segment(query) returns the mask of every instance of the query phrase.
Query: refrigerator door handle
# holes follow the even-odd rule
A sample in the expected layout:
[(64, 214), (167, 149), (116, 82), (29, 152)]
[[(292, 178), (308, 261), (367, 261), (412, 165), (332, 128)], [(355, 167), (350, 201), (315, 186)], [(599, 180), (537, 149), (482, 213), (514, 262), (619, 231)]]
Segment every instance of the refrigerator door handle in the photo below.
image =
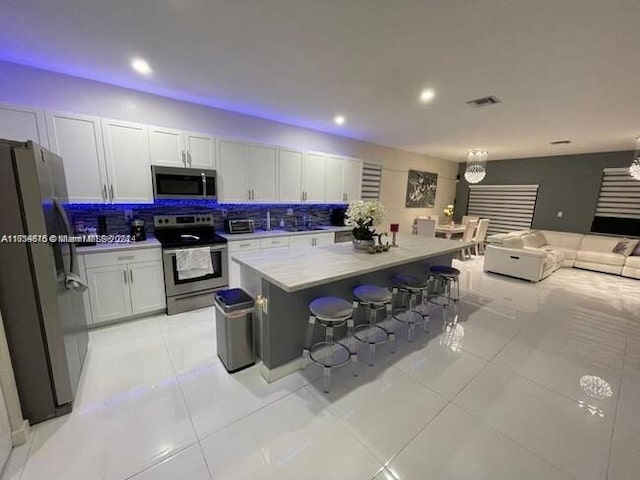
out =
[[(65, 230), (64, 234), (68, 237), (72, 236), (70, 224), (68, 218), (64, 209), (58, 200), (54, 197), (53, 202), (55, 210), (62, 221)], [(66, 242), (69, 248), (70, 258), (70, 265), (69, 272), (65, 272), (65, 276), (69, 274), (73, 274), (76, 270), (77, 260), (75, 244), (72, 242)]]

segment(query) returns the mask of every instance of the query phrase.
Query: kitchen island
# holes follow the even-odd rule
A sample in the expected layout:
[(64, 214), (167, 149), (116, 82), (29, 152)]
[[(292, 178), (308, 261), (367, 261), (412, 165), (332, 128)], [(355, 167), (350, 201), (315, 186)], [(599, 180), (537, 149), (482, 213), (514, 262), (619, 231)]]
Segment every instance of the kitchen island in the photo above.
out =
[(258, 352), (262, 360), (261, 372), (268, 381), (273, 381), (299, 368), (309, 315), (308, 304), (314, 299), (321, 296), (338, 296), (352, 301), (352, 288), (365, 283), (388, 285), (395, 274), (408, 274), (426, 277), (430, 265), (450, 265), (454, 253), (470, 245), (459, 241), (415, 236), (398, 236), (398, 246), (386, 252), (374, 254), (354, 250), (351, 243), (332, 244), (313, 248), (299, 248), (236, 253), (231, 260), (240, 263), (242, 288), (255, 297), (262, 295), (267, 303), (257, 314), (256, 336)]

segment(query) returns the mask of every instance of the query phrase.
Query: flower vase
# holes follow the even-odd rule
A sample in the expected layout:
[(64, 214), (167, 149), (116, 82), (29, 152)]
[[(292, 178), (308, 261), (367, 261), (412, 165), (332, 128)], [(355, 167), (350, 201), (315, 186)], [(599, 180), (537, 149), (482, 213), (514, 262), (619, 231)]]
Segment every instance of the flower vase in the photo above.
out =
[(374, 240), (363, 240), (353, 239), (352, 243), (355, 250), (361, 250), (365, 251), (370, 247), (374, 246), (375, 244)]

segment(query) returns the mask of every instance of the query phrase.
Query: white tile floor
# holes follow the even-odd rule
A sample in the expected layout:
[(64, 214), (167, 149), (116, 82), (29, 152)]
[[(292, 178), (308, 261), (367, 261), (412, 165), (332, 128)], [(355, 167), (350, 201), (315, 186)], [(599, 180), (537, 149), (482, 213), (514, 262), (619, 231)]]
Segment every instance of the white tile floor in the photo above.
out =
[(36, 426), (28, 444), (14, 450), (1, 480), (100, 479), (114, 480), (297, 479), (519, 479), (636, 480), (640, 469), (640, 282), (609, 275), (564, 268), (537, 285), (481, 272), (481, 259), (456, 263), (463, 270), (461, 320), (457, 328), (443, 333), (439, 316), (434, 310), (431, 334), (420, 333), (413, 345), (401, 340), (397, 354), (381, 349), (378, 363), (355, 379), (347, 369), (337, 373), (331, 394), (323, 395), (316, 368), (293, 374), (271, 385), (264, 382), (255, 367), (229, 376), (216, 357), (213, 309), (207, 309), (171, 317), (159, 316), (94, 331), (75, 409), (71, 415)]

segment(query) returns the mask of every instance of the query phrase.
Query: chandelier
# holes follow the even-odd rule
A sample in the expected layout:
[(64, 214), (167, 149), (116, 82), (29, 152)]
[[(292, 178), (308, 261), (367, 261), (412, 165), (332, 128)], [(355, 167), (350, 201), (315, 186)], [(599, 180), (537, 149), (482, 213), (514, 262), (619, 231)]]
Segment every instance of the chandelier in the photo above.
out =
[(636, 138), (636, 147), (634, 153), (634, 157), (632, 162), (629, 168), (629, 172), (632, 177), (637, 180), (640, 180), (640, 136)]
[(468, 183), (475, 184), (480, 182), (486, 177), (486, 169), (485, 167), (488, 155), (487, 151), (469, 151), (467, 157), (467, 166), (464, 175), (465, 178)]

